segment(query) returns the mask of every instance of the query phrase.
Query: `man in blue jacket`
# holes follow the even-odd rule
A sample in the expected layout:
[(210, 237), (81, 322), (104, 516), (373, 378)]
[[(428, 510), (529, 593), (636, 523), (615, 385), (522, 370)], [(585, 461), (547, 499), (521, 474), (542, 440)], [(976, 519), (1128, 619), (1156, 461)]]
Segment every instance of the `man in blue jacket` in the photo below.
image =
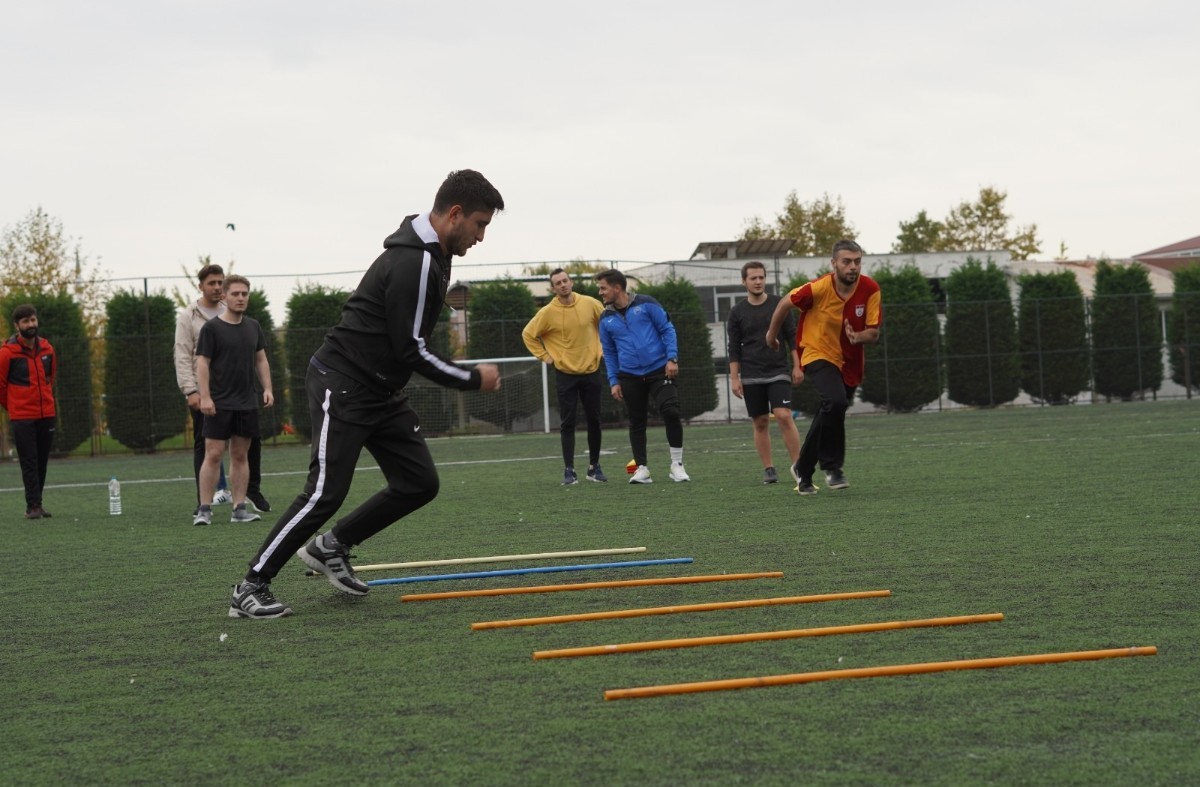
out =
[[(339, 323), (331, 328), (307, 366), (306, 389), (313, 430), (309, 475), (303, 491), (285, 510), (256, 553), (242, 582), (235, 586), (228, 616), (256, 619), (289, 616), (293, 610), (274, 597), (268, 585), (294, 553), (310, 568), (323, 574), (340, 593), (365, 596), (370, 587), (355, 575), (348, 550), (433, 500), (440, 490), (436, 468), (404, 389), (414, 372), (445, 387), (487, 392), (500, 390), (499, 368), (489, 363), (466, 369), (433, 351), (427, 342), (439, 317), (451, 277), (451, 261), (482, 240), (495, 213), (505, 207), (500, 193), (479, 173), (472, 170), (452, 171), (437, 192), (431, 211), (406, 217), (398, 230), (384, 241), (384, 249), (343, 306)], [(316, 532), (340, 510), (350, 488), (358, 458), (364, 448), (374, 457), (388, 485), (341, 518), (324, 535)]]
[(669, 477), (676, 482), (691, 481), (682, 463), (683, 443), (682, 417), (676, 380), (679, 371), (676, 332), (662, 306), (651, 296), (628, 294), (626, 277), (619, 271), (612, 269), (596, 274), (600, 296), (606, 307), (599, 320), (599, 333), (612, 395), (616, 400), (625, 402), (629, 418), (629, 433), (636, 469), (630, 480), (631, 484), (652, 484), (647, 462), (646, 422), (649, 401), (653, 399), (664, 424), (671, 457)]

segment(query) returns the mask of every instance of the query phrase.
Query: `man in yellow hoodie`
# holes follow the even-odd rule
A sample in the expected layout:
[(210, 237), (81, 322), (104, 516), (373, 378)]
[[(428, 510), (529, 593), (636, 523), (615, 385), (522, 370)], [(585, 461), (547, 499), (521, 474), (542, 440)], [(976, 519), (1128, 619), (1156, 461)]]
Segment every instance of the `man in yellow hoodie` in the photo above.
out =
[(587, 423), (589, 462), (586, 479), (598, 482), (607, 482), (599, 463), (601, 444), (600, 414), (602, 385), (598, 372), (602, 354), (597, 325), (604, 306), (597, 300), (585, 295), (573, 293), (573, 280), (563, 269), (559, 268), (550, 273), (550, 284), (555, 296), (525, 327), (522, 334), (525, 345), (534, 356), (555, 369), (555, 379), (560, 415), (560, 436), (565, 467), (562, 485), (572, 485), (579, 482), (574, 466), (575, 434), (578, 402), (582, 402)]

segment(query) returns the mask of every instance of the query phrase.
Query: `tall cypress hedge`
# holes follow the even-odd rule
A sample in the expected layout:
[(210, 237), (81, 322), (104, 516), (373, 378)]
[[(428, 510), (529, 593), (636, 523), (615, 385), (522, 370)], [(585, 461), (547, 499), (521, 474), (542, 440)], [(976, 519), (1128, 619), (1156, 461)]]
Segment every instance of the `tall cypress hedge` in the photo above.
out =
[[(321, 345), (327, 331), (340, 320), (341, 309), (350, 294), (344, 290), (325, 287), (319, 284), (305, 284), (293, 291), (287, 302), (287, 320), (284, 332), (284, 378), (291, 425), (304, 440), (312, 440), (312, 430), (305, 387), (305, 378), (311, 356)], [(281, 391), (277, 386), (275, 396), (280, 397)]]
[(11, 315), (16, 306), (26, 303), (32, 304), (38, 312), (39, 331), (54, 347), (58, 362), (54, 394), (57, 416), (55, 436), (51, 453), (56, 456), (68, 454), (90, 438), (95, 424), (96, 402), (92, 394), (91, 340), (87, 331), (80, 306), (70, 295), (12, 290), (0, 299), (0, 306), (5, 324), (2, 341), (15, 333)]
[[(521, 334), (524, 327), (536, 312), (537, 307), (532, 294), (526, 285), (510, 278), (476, 284), (471, 290), (468, 311), (468, 355), (473, 359), (528, 356)], [(541, 371), (536, 363), (528, 363), (502, 369), (502, 386), (499, 394), (468, 393), (468, 411), (475, 417), (502, 427), (507, 432), (515, 421), (539, 411), (542, 405)]]
[(1082, 291), (1074, 274), (1070, 271), (1024, 274), (1019, 277), (1019, 333), (1022, 389), (1036, 402), (1052, 404), (1069, 404), (1088, 386), (1089, 360), (1085, 304)]
[(712, 343), (707, 322), (694, 285), (686, 279), (673, 276), (657, 284), (641, 284), (635, 292), (653, 297), (662, 305), (676, 331), (679, 354), (679, 389), (682, 417), (687, 420), (716, 408), (719, 400)]
[(116, 292), (106, 305), (105, 411), (109, 434), (123, 445), (136, 452), (153, 452), (158, 442), (184, 431), (187, 415), (176, 381), (173, 352), (176, 312), (173, 300), (160, 292), (147, 296), (127, 290)]
[(944, 287), (947, 294), (945, 340), (948, 395), (952, 401), (971, 406), (996, 406), (1013, 401), (1019, 393), (1020, 375), (1016, 322), (1005, 273), (989, 259), (986, 265), (969, 256), (965, 263), (946, 278)]
[(261, 390), (257, 398), (259, 413), (260, 434), (262, 439), (272, 438), (281, 433), (286, 419), (286, 387), (282, 384), (287, 378), (283, 352), (269, 308), (269, 299), (266, 293), (260, 290), (251, 289), (246, 314), (260, 323), (265, 337), (266, 347), (265, 351), (269, 365), (275, 402), (271, 408), (263, 408)]
[(1174, 291), (1168, 325), (1169, 346), (1173, 381), (1190, 389), (1200, 389), (1200, 263), (1174, 270), (1173, 277)]
[(1124, 400), (1145, 398), (1146, 394), (1157, 390), (1163, 381), (1162, 340), (1159, 324), (1160, 314), (1146, 269), (1139, 264), (1118, 265), (1102, 259), (1096, 267), (1094, 294), (1091, 305), (1093, 368), (1095, 394)]
[(910, 263), (897, 268), (883, 267), (870, 275), (880, 285), (884, 311), (884, 316), (879, 343), (866, 345), (866, 374), (859, 390), (862, 400), (885, 408), (890, 412), (914, 412), (938, 398), (942, 391), (940, 353), (940, 329), (933, 291), (918, 267)]

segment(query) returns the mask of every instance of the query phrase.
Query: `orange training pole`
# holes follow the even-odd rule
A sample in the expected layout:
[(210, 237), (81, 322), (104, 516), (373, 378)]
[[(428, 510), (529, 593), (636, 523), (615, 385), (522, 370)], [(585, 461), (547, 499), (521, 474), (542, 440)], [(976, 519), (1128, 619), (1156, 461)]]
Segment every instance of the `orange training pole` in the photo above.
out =
[(709, 611), (750, 607), (857, 599), (890, 596), (891, 590), (877, 590), (789, 597), (695, 604), (691, 605), (619, 610), (545, 617), (480, 622), (471, 624), (472, 630), (480, 630), (532, 625), (538, 625), (667, 614)]
[(565, 591), (577, 591), (606, 588), (637, 587), (651, 585), (683, 584), (768, 578), (779, 578), (783, 576), (782, 572), (766, 572), (702, 576), (654, 578), (650, 579), (607, 581), (555, 585), (440, 592), (402, 595), (400, 599), (404, 602), (488, 596)]
[(1029, 664), (1041, 664), (1135, 656), (1157, 655), (1156, 646), (1146, 646), (1099, 650), (923, 663), (734, 679), (654, 686), (606, 691), (604, 695), (605, 700), (637, 698), (666, 695), (805, 683), (829, 680), (919, 674), (957, 670), (993, 668)]
[(617, 644), (539, 651), (532, 653), (535, 660), (555, 658), (602, 655), (620, 653), (738, 643), (884, 631), (914, 628), (959, 625), (1000, 621), (1004, 618), (1002, 613), (985, 614), (847, 625), (793, 630), (710, 636)]

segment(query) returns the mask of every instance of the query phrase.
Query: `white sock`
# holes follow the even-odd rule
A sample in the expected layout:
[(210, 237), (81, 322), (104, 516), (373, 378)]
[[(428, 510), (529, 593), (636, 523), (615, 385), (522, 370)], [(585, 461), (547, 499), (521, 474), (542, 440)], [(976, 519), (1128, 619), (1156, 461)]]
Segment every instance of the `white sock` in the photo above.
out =
[(670, 447), (670, 453), (672, 464), (682, 464), (683, 448)]

